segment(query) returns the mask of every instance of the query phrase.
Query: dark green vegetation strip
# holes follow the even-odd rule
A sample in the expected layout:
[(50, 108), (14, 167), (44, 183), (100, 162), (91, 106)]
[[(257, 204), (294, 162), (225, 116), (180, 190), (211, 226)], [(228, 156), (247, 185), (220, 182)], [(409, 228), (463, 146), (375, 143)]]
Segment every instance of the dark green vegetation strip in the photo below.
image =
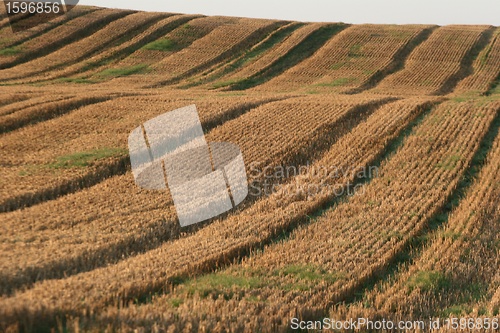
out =
[(332, 24), (320, 28), (305, 39), (272, 65), (271, 67), (267, 68), (253, 76), (233, 84), (228, 88), (231, 90), (243, 90), (251, 88), (264, 83), (279, 75), (288, 69), (295, 66), (315, 53), (319, 49), (334, 35), (346, 28), (349, 25), (341, 24)]
[(500, 72), (499, 74), (495, 80), (491, 83), (490, 88), (486, 94), (484, 95), (488, 96), (496, 94), (500, 94)]
[[(341, 273), (329, 273), (321, 267), (309, 264), (302, 264), (298, 265), (289, 265), (271, 272), (272, 277), (288, 276), (292, 282), (284, 284), (278, 280), (268, 279), (262, 279), (262, 276), (270, 273), (262, 269), (249, 268), (243, 269), (223, 271), (218, 271), (198, 277), (188, 279), (183, 281), (179, 281), (179, 285), (176, 289), (176, 294), (182, 297), (197, 295), (203, 298), (210, 297), (215, 300), (222, 296), (226, 300), (232, 299), (237, 292), (239, 298), (244, 298), (248, 301), (260, 302), (259, 299), (247, 294), (246, 291), (264, 287), (286, 291), (297, 291), (302, 292), (311, 290), (315, 286), (322, 281), (328, 281), (328, 283), (333, 283), (345, 275)], [(153, 297), (147, 297), (135, 300), (136, 304), (150, 303)], [(171, 304), (174, 308), (179, 306), (179, 298), (173, 298)]]
[(83, 168), (88, 167), (92, 165), (97, 161), (108, 158), (112, 157), (123, 156), (127, 154), (127, 150), (118, 148), (101, 148), (90, 151), (87, 151), (75, 153), (58, 157), (55, 162), (48, 164), (48, 168), (58, 169), (79, 168)]
[(5, 49), (0, 50), (0, 56), (11, 56), (16, 55), (22, 52), (21, 48), (16, 46), (12, 46), (14, 47), (3, 48)]
[(144, 50), (165, 51), (171, 51), (175, 50), (176, 46), (175, 42), (173, 40), (166, 38), (162, 38), (164, 39), (159, 39), (144, 46), (143, 48)]

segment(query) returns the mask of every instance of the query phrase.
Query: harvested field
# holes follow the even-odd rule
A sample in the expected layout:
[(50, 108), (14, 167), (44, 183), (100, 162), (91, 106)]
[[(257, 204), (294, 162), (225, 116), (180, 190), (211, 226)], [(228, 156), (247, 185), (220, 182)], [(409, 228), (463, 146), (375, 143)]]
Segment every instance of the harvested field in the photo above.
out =
[(340, 91), (362, 86), (374, 75), (392, 65), (393, 62), (398, 61), (397, 54), (420, 34), (424, 34), (426, 30), (432, 28), (425, 26), (400, 26), (396, 27), (390, 26), (357, 25), (346, 29), (334, 37), (314, 55), (300, 64), (265, 84), (262, 88), (267, 89), (272, 88), (297, 89), (301, 88)]
[[(246, 48), (250, 47), (260, 39), (283, 23), (270, 20), (239, 19), (236, 21), (225, 24), (215, 29), (203, 38), (198, 39), (185, 49), (159, 62), (152, 67), (152, 78), (158, 77), (158, 82), (152, 85), (160, 86), (179, 81), (189, 75), (193, 74), (197, 71), (207, 68), (240, 52), (241, 48)], [(148, 82), (146, 86), (151, 85)]]
[(0, 68), (4, 68), (10, 73), (9, 68), (29, 61), (51, 53), (56, 49), (66, 46), (67, 44), (80, 38), (84, 38), (87, 34), (92, 33), (116, 18), (122, 17), (130, 14), (130, 12), (116, 10), (104, 9), (89, 12), (70, 21), (72, 23), (60, 25), (53, 29), (49, 30), (47, 34), (43, 33), (35, 38), (28, 39), (23, 43), (17, 46), (17, 50), (22, 50), (22, 52), (15, 51), (13, 56), (8, 56), (11, 52), (7, 52), (7, 57), (0, 62)]
[[(289, 332), (294, 319), (317, 322), (324, 318), (410, 320), (462, 317), (500, 319), (499, 239), (500, 205), (500, 88), (500, 29), (490, 26), (385, 25), (293, 22), (276, 20), (145, 12), (78, 6), (69, 14), (19, 33), (13, 33), (5, 19), (0, 20), (0, 213), (0, 332), (143, 332)], [(187, 227), (180, 227), (176, 191), (143, 189), (134, 181), (128, 147), (130, 131), (141, 127), (150, 155), (157, 147), (150, 141), (148, 121), (165, 113), (195, 104), (206, 142), (229, 142), (239, 147), (246, 170), (248, 195), (240, 205), (215, 217)], [(225, 168), (224, 179), (233, 204), (233, 188)], [(161, 124), (167, 132), (185, 123)], [(162, 181), (170, 185), (164, 162)], [(199, 165), (185, 165), (189, 173)], [(218, 168), (214, 159), (211, 171)]]
[[(417, 47), (407, 60), (405, 64), (405, 69), (388, 77), (377, 86), (374, 91), (383, 93), (402, 94), (412, 91), (416, 94), (441, 94), (453, 91), (456, 85), (467, 73), (470, 60), (474, 58), (488, 44), (494, 28), (485, 26), (448, 26), (437, 29), (426, 42)], [(436, 53), (436, 49), (440, 46), (440, 52)]]

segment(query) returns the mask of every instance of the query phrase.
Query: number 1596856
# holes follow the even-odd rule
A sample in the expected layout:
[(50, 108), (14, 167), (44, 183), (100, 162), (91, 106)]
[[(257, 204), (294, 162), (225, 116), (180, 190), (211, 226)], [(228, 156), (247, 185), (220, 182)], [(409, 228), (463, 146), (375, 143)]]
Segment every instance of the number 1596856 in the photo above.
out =
[(27, 14), (25, 13), (34, 14), (59, 14), (61, 10), (61, 6), (59, 3), (43, 2), (35, 2), (13, 1), (7, 1), (6, 4), (7, 14), (20, 14), (18, 13)]

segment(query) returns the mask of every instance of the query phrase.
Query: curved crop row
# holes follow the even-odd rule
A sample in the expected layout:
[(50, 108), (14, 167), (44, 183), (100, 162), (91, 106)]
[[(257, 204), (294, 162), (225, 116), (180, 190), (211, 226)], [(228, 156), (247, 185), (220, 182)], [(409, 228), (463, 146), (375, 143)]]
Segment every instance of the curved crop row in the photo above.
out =
[(262, 85), (262, 89), (292, 90), (306, 86), (310, 88), (320, 89), (325, 88), (327, 91), (359, 87), (377, 72), (388, 66), (393, 62), (395, 54), (425, 29), (430, 27), (422, 26), (395, 26), (373, 25), (356, 25), (346, 29), (334, 37), (330, 41), (311, 57), (277, 77)]
[(478, 56), (474, 63), (474, 71), (472, 75), (461, 81), (455, 90), (456, 93), (474, 92), (482, 94), (486, 94), (492, 87), (495, 81), (500, 75), (500, 28), (497, 29), (491, 42)]
[(4, 94), (0, 95), (0, 114), (4, 114), (9, 112), (5, 111), (6, 112), (3, 111), (10, 108), (7, 106), (14, 104), (22, 102), (31, 99), (29, 98), (34, 98), (40, 94), (26, 94), (15, 92), (5, 92)]
[(23, 109), (17, 111), (0, 117), (0, 134), (18, 129), (24, 126), (35, 124), (44, 121), (61, 116), (81, 107), (88, 105), (96, 104), (107, 100), (112, 99), (112, 97), (102, 96), (100, 97), (76, 97), (72, 98), (70, 97), (62, 100), (46, 103)]
[[(483, 105), (446, 103), (436, 109), (422, 122), (397, 153), (381, 167), (379, 175), (363, 191), (319, 217), (316, 222), (298, 230), (285, 241), (271, 246), (247, 260), (224, 271), (188, 281), (166, 296), (159, 297), (151, 303), (124, 310), (111, 309), (108, 316), (104, 315), (103, 326), (118, 324), (148, 323), (157, 327), (189, 327), (216, 330), (222, 325), (229, 329), (254, 331), (261, 327), (267, 327), (275, 331), (285, 331), (292, 317), (311, 320), (320, 318), (330, 306), (351, 296), (355, 290), (384, 270), (413, 237), (422, 232), (428, 220), (454, 189), (494, 118), (499, 116), (500, 104)], [(316, 184), (323, 179), (306, 178), (303, 184)], [(184, 300), (185, 304), (174, 308), (175, 300)], [(460, 159), (451, 161), (449, 157), (459, 153)], [(191, 293), (198, 295), (190, 300)]]
[(321, 23), (315, 23), (313, 24), (307, 24), (294, 31), (282, 41), (273, 47), (261, 56), (259, 57), (249, 59), (241, 68), (226, 75), (221, 77), (219, 81), (210, 85), (220, 87), (231, 85), (243, 79), (246, 79), (270, 67), (280, 58), (305, 39), (312, 33), (325, 25)]
[[(56, 125), (41, 124), (20, 134), (20, 138), (42, 133), (47, 129), (57, 128), (58, 132), (48, 132), (36, 139), (42, 146), (26, 147), (26, 141), (11, 139), (16, 145), (9, 148), (20, 151), (33, 148), (33, 152), (28, 150), (19, 156), (12, 154), (5, 155), (18, 158), (9, 162), (22, 166), (3, 169), (7, 202), (17, 198), (20, 206), (53, 199), (61, 195), (101, 182), (96, 186), (56, 201), (52, 201), (27, 209), (3, 215), (2, 235), (14, 233), (19, 241), (16, 246), (24, 243), (29, 246), (19, 251), (27, 256), (25, 264), (15, 269), (23, 269), (24, 273), (16, 276), (6, 269), (2, 275), (2, 294), (6, 288), (29, 283), (34, 280), (60, 276), (62, 274), (71, 274), (76, 270), (102, 265), (109, 251), (109, 258), (104, 262), (113, 262), (112, 253), (117, 259), (133, 254), (135, 250), (158, 246), (165, 239), (177, 237), (180, 233), (172, 203), (168, 192), (157, 193), (141, 190), (135, 185), (129, 175), (103, 179), (111, 176), (124, 173), (128, 167), (115, 163), (115, 154), (123, 154), (122, 150), (108, 148), (89, 151), (90, 147), (116, 147), (126, 140), (130, 128), (167, 109), (181, 106), (182, 101), (169, 101), (168, 97), (153, 99), (149, 97), (124, 98), (120, 104), (113, 100), (92, 109), (97, 118), (93, 117), (88, 108), (57, 120)], [(276, 99), (244, 98), (239, 97), (205, 101), (198, 104), (202, 122), (205, 128), (213, 128), (225, 120), (235, 117), (249, 109)], [(36, 247), (49, 245), (56, 239), (60, 247), (56, 252), (61, 252), (59, 258), (49, 251), (41, 256)], [(95, 244), (95, 238), (108, 233), (109, 241), (100, 251), (93, 245), (86, 255), (85, 246)], [(70, 124), (82, 124), (82, 129), (75, 131), (82, 136), (71, 139)], [(113, 111), (115, 117), (106, 122), (99, 116), (107, 109)], [(124, 105), (135, 104), (142, 114), (131, 114)], [(54, 158), (66, 152), (83, 151), (85, 152), (69, 155), (61, 155), (66, 159)], [(70, 141), (61, 149), (59, 141), (65, 138)], [(113, 210), (95, 208), (97, 202), (102, 206), (113, 207)], [(61, 212), (66, 211), (65, 207), (71, 207), (71, 213), (61, 216)], [(8, 237), (2, 241), (8, 247), (10, 242)], [(29, 255), (29, 248), (33, 249), (37, 255)], [(27, 170), (24, 165), (37, 162)], [(45, 256), (56, 258), (55, 262), (48, 260)], [(104, 123), (109, 124), (100, 128), (94, 126)], [(117, 128), (118, 123), (123, 123), (123, 129)], [(119, 193), (127, 193), (126, 200)], [(27, 196), (35, 190), (33, 198)], [(34, 152), (44, 146), (38, 154)], [(95, 129), (103, 132), (94, 134)], [(9, 206), (4, 201), (1, 206)], [(23, 228), (18, 224), (23, 220)], [(114, 224), (115, 228), (110, 228), (110, 223)], [(84, 246), (78, 244), (86, 240)], [(84, 128), (90, 132), (85, 135)], [(145, 242), (136, 240), (145, 238)]]
[(259, 58), (264, 54), (289, 36), (297, 29), (305, 25), (304, 23), (294, 22), (289, 22), (287, 21), (279, 27), (265, 36), (257, 43), (246, 50), (242, 50), (225, 60), (205, 70), (191, 76), (188, 81), (184, 83), (180, 83), (178, 87), (182, 89), (186, 89), (212, 82), (213, 82), (228, 74), (238, 70), (247, 63)]
[(74, 95), (68, 94), (62, 94), (58, 96), (40, 96), (42, 97), (24, 95), (24, 97), (18, 96), (14, 96), (10, 95), (5, 98), (6, 102), (10, 102), (10, 103), (0, 107), (0, 123), (5, 116), (11, 115), (17, 112), (26, 110), (27, 109), (40, 106), (49, 103), (60, 101), (66, 99), (75, 97)]
[(415, 49), (406, 61), (405, 68), (401, 71), (389, 76), (380, 83), (374, 90), (375, 92), (395, 94), (436, 94), (448, 84), (450, 79), (461, 71), (464, 61), (469, 61), (468, 57), (471, 57), (471, 53), (483, 45), (489, 32), (491, 32), (491, 28), (487, 26), (445, 26), (438, 29), (422, 44)]
[[(54, 312), (62, 313), (77, 312), (85, 308), (99, 308), (118, 299), (128, 299), (140, 296), (163, 288), (177, 276), (186, 275), (209, 269), (213, 269), (214, 265), (232, 261), (239, 254), (245, 253), (254, 247), (267, 242), (298, 223), (304, 223), (305, 216), (318, 208), (326, 201), (332, 198), (332, 194), (313, 200), (299, 195), (286, 197), (283, 205), (279, 200), (281, 195), (275, 193), (268, 198), (264, 198), (248, 209), (231, 215), (225, 219), (216, 221), (192, 235), (167, 243), (155, 250), (125, 260), (115, 265), (101, 268), (60, 280), (45, 281), (35, 285), (28, 291), (0, 301), (0, 309), (6, 309), (1, 317), (7, 322), (15, 320), (16, 316), (29, 316), (33, 318), (53, 320)], [(356, 169), (368, 165), (383, 151), (389, 140), (394, 139), (404, 127), (420, 113), (424, 102), (416, 100), (408, 103), (400, 102), (382, 107), (350, 133), (334, 144), (317, 165), (333, 165), (346, 168), (352, 163)], [(352, 181), (357, 175), (349, 173), (345, 178)], [(70, 297), (64, 290), (73, 290)], [(73, 301), (75, 297), (82, 301), (77, 304)], [(399, 111), (394, 116), (393, 107)], [(50, 297), (43, 296), (50, 291)], [(356, 150), (346, 149), (355, 146)]]
[[(233, 24), (236, 20), (233, 18), (215, 16), (205, 17), (189, 16), (193, 18), (165, 35), (137, 50), (118, 63), (108, 67), (108, 69), (112, 69), (128, 68), (141, 65), (150, 67), (188, 47), (194, 42), (206, 36), (216, 29), (227, 24)], [(123, 79), (115, 79), (112, 84), (115, 85), (121, 82), (126, 83), (137, 82), (142, 83), (145, 79), (143, 78), (127, 78)], [(99, 79), (99, 73), (95, 73), (91, 78)], [(150, 72), (148, 76), (152, 76)]]
[(130, 14), (132, 12), (128, 11), (109, 9), (95, 10), (71, 20), (71, 24), (62, 24), (46, 33), (32, 39), (29, 39), (25, 42), (17, 46), (17, 50), (23, 50), (12, 58), (8, 57), (4, 59), (0, 59), (0, 68), (3, 68), (2, 73), (7, 69), (15, 66), (46, 55), (66, 46), (72, 42), (79, 40), (98, 30), (103, 26), (114, 20)]
[[(487, 159), (487, 163), (483, 168), (480, 175), (466, 196), (452, 213), (446, 225), (435, 233), (430, 244), (408, 269), (397, 275), (395, 279), (365, 296), (363, 304), (370, 304), (370, 312), (374, 311), (386, 318), (423, 318), (453, 315), (468, 315), (478, 302), (490, 299), (495, 290), (494, 280), (498, 273), (498, 249), (494, 248), (499, 241), (500, 232), (498, 222), (500, 218), (500, 170), (498, 166), (500, 159), (500, 135), (497, 135)], [(482, 309), (483, 314), (492, 316), (499, 315), (493, 312), (486, 313)], [(362, 313), (361, 306), (352, 311)]]
[(198, 16), (190, 15), (169, 15), (165, 14), (158, 17), (160, 20), (141, 32), (131, 38), (120, 44), (112, 47), (85, 60), (85, 62), (77, 63), (50, 72), (50, 76), (46, 76), (43, 80), (49, 80), (64, 77), (63, 82), (64, 80), (71, 81), (70, 75), (78, 74), (80, 78), (85, 78), (93, 74), (101, 72), (104, 69), (111, 69), (111, 64), (119, 62), (142, 47), (166, 34), (180, 25), (185, 23)]
[(3, 37), (0, 40), (0, 50), (2, 50), (4, 54), (0, 58), (2, 64), (11, 62), (21, 55), (25, 52), (31, 51), (25, 47), (18, 47), (25, 42), (43, 35), (60, 26), (67, 23), (76, 18), (100, 9), (95, 7), (79, 6), (72, 10), (72, 11), (49, 22), (38, 25), (32, 28), (14, 33), (8, 24), (0, 29), (0, 35)]
[[(333, 128), (342, 118), (353, 119), (364, 112), (369, 111), (371, 105), (378, 106), (389, 101), (382, 99), (374, 99), (369, 96), (354, 98), (339, 96), (322, 100), (309, 97), (300, 97), (266, 105), (244, 115), (234, 121), (227, 123), (222, 127), (215, 129), (213, 133), (217, 136), (218, 140), (234, 142), (241, 147), (244, 158), (247, 163), (259, 161), (265, 164), (269, 161), (280, 162), (286, 165), (291, 163), (290, 159), (296, 162), (300, 155), (305, 155), (310, 159), (314, 159), (313, 154), (319, 155), (324, 151), (319, 147), (328, 147), (342, 134), (342, 128)], [(254, 163), (255, 168), (260, 166)], [(342, 124), (347, 127), (347, 123)]]
[[(139, 239), (152, 245), (178, 236), (180, 231), (176, 223), (175, 208), (167, 191), (150, 203), (156, 208), (145, 211), (141, 206), (146, 198), (148, 191), (142, 191), (134, 186), (129, 175), (112, 178), (91, 189), (73, 196), (18, 212), (4, 214), (3, 234), (9, 249), (3, 269), (3, 281), (13, 286), (15, 280), (28, 281), (34, 276), (45, 278), (65, 267), (67, 273), (73, 265), (77, 271), (91, 269), (99, 265), (101, 261), (114, 262), (121, 259), (124, 254), (141, 248), (140, 244), (134, 244)], [(348, 117), (356, 120), (355, 98), (350, 102), (344, 97), (345, 102), (312, 104), (294, 101), (274, 102), (257, 108), (236, 119), (216, 128), (207, 135), (208, 141), (229, 141), (239, 145), (247, 163), (265, 168), (287, 160), (293, 164), (298, 155), (312, 159), (321, 152), (318, 146), (314, 153), (310, 148), (314, 140), (319, 140), (318, 134), (327, 130), (329, 126), (340, 131), (344, 127), (350, 125), (344, 119)], [(121, 208), (118, 214), (109, 214), (96, 215), (94, 206), (88, 204), (89, 200), (110, 207), (118, 207), (128, 204), (126, 209)], [(281, 131), (276, 129), (283, 126), (282, 122), (268, 121), (272, 118), (277, 119), (277, 111), (287, 120), (287, 124), (293, 124), (296, 131)], [(33, 216), (38, 216), (33, 220), (41, 222), (30, 225), (28, 229), (19, 227), (19, 221), (30, 221)], [(303, 122), (303, 114), (294, 112), (297, 108), (301, 108), (312, 117), (307, 122)], [(62, 213), (56, 207), (71, 206), (71, 218)], [(116, 193), (129, 193), (128, 200), (115, 198)], [(76, 258), (86, 258), (86, 262), (71, 263)], [(13, 244), (7, 242), (15, 233), (17, 241)], [(54, 221), (67, 219), (68, 223), (64, 225)], [(240, 132), (247, 127), (249, 136)], [(95, 256), (106, 251), (107, 256)], [(328, 140), (333, 141), (337, 135), (332, 135)], [(309, 153), (297, 151), (305, 148)], [(130, 223), (139, 219), (141, 223)]]
[(2, 79), (5, 81), (10, 79), (10, 82), (19, 83), (23, 82), (15, 79), (21, 79), (29, 77), (27, 81), (43, 77), (45, 72), (75, 63), (87, 58), (92, 55), (103, 51), (114, 43), (128, 34), (134, 34), (142, 27), (156, 21), (164, 15), (159, 13), (154, 14), (141, 12), (137, 12), (115, 20), (97, 32), (88, 37), (75, 42), (64, 47), (43, 57), (38, 58), (26, 63), (7, 70), (2, 70)]

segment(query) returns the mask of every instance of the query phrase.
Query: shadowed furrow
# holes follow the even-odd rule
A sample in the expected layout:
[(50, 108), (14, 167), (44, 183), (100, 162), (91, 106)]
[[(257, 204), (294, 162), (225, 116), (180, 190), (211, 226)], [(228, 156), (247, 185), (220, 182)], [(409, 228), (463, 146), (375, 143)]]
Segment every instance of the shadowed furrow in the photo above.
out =
[(144, 28), (164, 17), (164, 14), (154, 14), (139, 12), (117, 19), (111, 22), (90, 36), (74, 42), (62, 48), (43, 57), (38, 58), (8, 70), (2, 71), (2, 78), (5, 82), (10, 79), (9, 83), (22, 83), (36, 81), (45, 76), (45, 73), (83, 61), (95, 54), (105, 51), (115, 43), (121, 43), (138, 33)]
[(390, 67), (395, 57), (407, 54), (408, 45), (413, 45), (412, 41), (416, 39), (416, 44), (422, 37), (422, 33), (431, 28), (424, 26), (353, 25), (332, 38), (317, 52), (303, 62), (271, 80), (262, 86), (263, 89), (294, 90), (303, 88), (315, 91), (344, 91), (368, 85), (373, 76)]
[(76, 109), (86, 106), (103, 102), (113, 98), (114, 97), (88, 97), (84, 98), (78, 97), (70, 98), (63, 101), (49, 103), (45, 103), (41, 105), (36, 105), (32, 107), (23, 109), (0, 117), (0, 134), (15, 130), (28, 125), (31, 125), (58, 117), (66, 114)]
[[(157, 40), (161, 37), (183, 24), (185, 24), (197, 16), (185, 15), (172, 15), (165, 18), (165, 14), (159, 17), (160, 20), (149, 26), (143, 27), (142, 31), (133, 31), (136, 35), (119, 44), (108, 49), (81, 62), (50, 72), (50, 76), (45, 76), (42, 80), (47, 80), (60, 79), (60, 81), (74, 82), (80, 80), (90, 83), (95, 82), (91, 79), (86, 79), (91, 75), (97, 73), (102, 72), (104, 68), (109, 70), (111, 65), (119, 62), (136, 51)], [(69, 77), (73, 75), (79, 75), (76, 77)]]
[(47, 34), (52, 30), (59, 27), (64, 24), (68, 24), (72, 20), (100, 9), (96, 7), (86, 7), (78, 6), (70, 12), (51, 21), (38, 25), (27, 30), (25, 30), (14, 33), (9, 26), (4, 27), (0, 30), (0, 34), (4, 37), (0, 41), (0, 49), (7, 49), (11, 51), (6, 53), (14, 53), (7, 57), (3, 56), (0, 64), (11, 61), (22, 55), (25, 52), (33, 51), (31, 50), (25, 49), (25, 47), (18, 48), (18, 46), (28, 41), (36, 38), (42, 35)]
[[(148, 250), (160, 245), (164, 241), (179, 237), (180, 232), (171, 199), (167, 192), (154, 201), (152, 195), (151, 202), (159, 205), (152, 211), (140, 209), (148, 192), (138, 190), (127, 175), (105, 181), (99, 186), (55, 202), (51, 202), (4, 216), (5, 221), (3, 233), (6, 242), (13, 230), (22, 247), (15, 244), (10, 244), (9, 257), (23, 256), (22, 264), (16, 263), (16, 268), (6, 263), (2, 269), (4, 273), (2, 279), (9, 286), (28, 284), (37, 279), (55, 278), (96, 268), (108, 263), (113, 263), (131, 254)], [(368, 103), (364, 108), (346, 105), (329, 106), (337, 112), (324, 113), (327, 103), (306, 109), (310, 114), (323, 115), (314, 120), (309, 121), (307, 125), (313, 131), (298, 131), (304, 135), (296, 140), (296, 147), (286, 145), (294, 132), (268, 131), (253, 136), (252, 140), (230, 136), (240, 128), (250, 125), (249, 121), (256, 119), (256, 115), (286, 108), (292, 113), (298, 101), (290, 101), (272, 103), (253, 110), (236, 122), (229, 122), (209, 133), (206, 138), (210, 141), (226, 141), (229, 134), (229, 140), (240, 146), (248, 163), (264, 168), (285, 161), (293, 165), (301, 164), (301, 159), (315, 160), (329, 146), (322, 141), (333, 142), (373, 112), (384, 101), (374, 101), (371, 107)], [(64, 224), (56, 223), (62, 215), (56, 207), (72, 205), (72, 216), (88, 217), (78, 223), (74, 217)], [(96, 214), (88, 198), (114, 210), (126, 203), (127, 207), (116, 214)], [(39, 256), (34, 257), (31, 253), (47, 246), (51, 248), (43, 258)], [(270, 160), (264, 159), (253, 151), (268, 149)], [(22, 233), (16, 222), (21, 219), (31, 227)], [(129, 193), (128, 200), (114, 199), (117, 192)], [(251, 205), (261, 194), (254, 194), (243, 207)], [(260, 124), (253, 124), (254, 129), (262, 127), (267, 121), (263, 118)], [(288, 120), (300, 121), (299, 114)], [(269, 151), (269, 142), (274, 142), (273, 151)], [(44, 221), (39, 228), (29, 222), (39, 225), (38, 221)], [(55, 223), (56, 227), (49, 227), (49, 223)], [(125, 213), (128, 211), (138, 211), (138, 213)], [(35, 233), (31, 230), (42, 228)], [(305, 126), (297, 121), (297, 126)], [(323, 136), (317, 136), (318, 130)], [(353, 120), (347, 121), (347, 116)], [(79, 202), (75, 207), (74, 201)], [(141, 222), (136, 222), (139, 217)]]
[[(152, 84), (147, 84), (147, 87), (159, 87), (177, 82), (226, 59), (257, 43), (261, 38), (285, 23), (280, 21), (249, 19), (240, 19), (232, 24), (226, 24), (214, 30), (206, 36), (196, 41), (191, 45), (185, 49), (177, 53), (154, 65), (152, 69), (153, 73)], [(160, 77), (155, 79), (155, 75)]]
[(427, 94), (442, 95), (451, 92), (460, 80), (470, 74), (472, 64), (476, 55), (486, 46), (493, 31), (491, 27), (485, 26), (446, 26), (436, 29), (429, 38), (412, 52), (406, 62), (403, 70), (385, 78), (373, 91), (388, 94)]
[[(456, 105), (445, 103), (429, 114), (394, 156), (382, 164), (379, 175), (360, 193), (323, 214), (313, 223), (293, 233), (284, 242), (272, 245), (249, 259), (220, 272), (183, 283), (173, 292), (142, 306), (134, 306), (129, 310), (110, 309), (111, 318), (104, 317), (103, 325), (119, 322), (131, 322), (134, 318), (143, 323), (146, 313), (150, 325), (162, 323), (160, 327), (207, 327), (214, 328), (217, 323), (226, 325), (230, 329), (244, 326), (251, 331), (261, 327), (274, 327), (273, 331), (285, 331), (290, 319), (315, 320), (324, 316), (329, 307), (351, 297), (372, 279), (379, 279), (388, 267), (409, 244), (413, 238), (425, 232), (425, 226), (436, 212), (445, 204), (466, 171), (473, 156), (500, 114), (500, 104), (496, 103), (479, 107), (473, 103)], [(463, 162), (448, 164), (447, 155), (463, 153)], [(166, 307), (174, 299), (183, 299), (186, 305), (177, 308)], [(487, 112), (486, 118), (476, 117), (478, 112)], [(220, 296), (227, 300), (222, 303), (218, 302)], [(436, 141), (426, 140), (428, 135)], [(414, 213), (401, 215), (401, 211)], [(440, 116), (444, 117), (441, 121), (435, 122)], [(194, 289), (194, 300), (190, 295)], [(391, 186), (386, 186), (389, 179)]]

